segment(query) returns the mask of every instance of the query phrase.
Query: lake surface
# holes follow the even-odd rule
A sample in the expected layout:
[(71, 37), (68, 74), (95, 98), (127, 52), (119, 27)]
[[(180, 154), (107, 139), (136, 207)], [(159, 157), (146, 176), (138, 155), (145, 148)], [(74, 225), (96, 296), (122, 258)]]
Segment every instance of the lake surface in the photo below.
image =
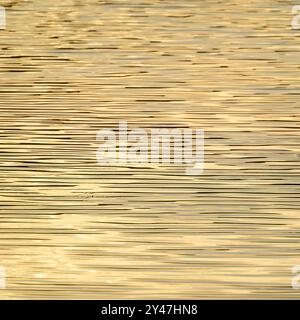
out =
[[(1, 299), (66, 299), (231, 298), (300, 298), (300, 291), (291, 287), (293, 265), (300, 265), (299, 165), (300, 155), (299, 109), (300, 79), (299, 75), (300, 31), (291, 29), (291, 4), (286, 1), (147, 0), (143, 1), (44, 0), (40, 1), (1, 1), (7, 11), (7, 29), (0, 31), (0, 162), (0, 265), (5, 266), (7, 288), (0, 290)], [(198, 176), (186, 176), (185, 167), (172, 165), (102, 166), (96, 163), (96, 133), (100, 128), (115, 128), (120, 120), (127, 120), (130, 128), (176, 127), (205, 129), (205, 172)]]

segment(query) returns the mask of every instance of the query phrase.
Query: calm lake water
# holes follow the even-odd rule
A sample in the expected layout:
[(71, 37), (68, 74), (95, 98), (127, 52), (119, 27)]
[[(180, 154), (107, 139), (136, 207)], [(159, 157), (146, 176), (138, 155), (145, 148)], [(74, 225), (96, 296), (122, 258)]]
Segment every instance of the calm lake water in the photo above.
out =
[[(292, 17), (290, 1), (147, 0), (143, 1), (107, 0), (35, 1), (1, 1), (7, 11), (7, 29), (0, 31), (0, 141), (1, 145), (0, 198), (0, 265), (5, 266), (7, 288), (0, 290), (1, 299), (157, 298), (300, 298), (300, 291), (292, 288), (292, 267), (300, 264), (299, 166), (300, 154), (299, 109), (300, 79), (299, 75), (300, 31), (292, 30), (290, 24)], [(99, 129), (117, 126), (119, 120), (127, 120), (131, 128), (169, 127), (205, 129), (205, 172), (198, 176), (186, 176), (184, 166), (141, 165), (137, 166), (101, 166), (96, 163), (96, 134)]]

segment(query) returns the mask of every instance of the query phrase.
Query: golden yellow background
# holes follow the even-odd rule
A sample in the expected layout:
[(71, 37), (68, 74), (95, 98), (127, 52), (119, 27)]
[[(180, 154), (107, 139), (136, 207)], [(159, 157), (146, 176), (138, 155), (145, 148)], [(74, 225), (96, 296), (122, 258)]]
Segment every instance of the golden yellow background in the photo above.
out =
[[(7, 288), (0, 290), (1, 299), (68, 299), (215, 298), (300, 298), (300, 291), (292, 288), (292, 266), (300, 264), (299, 165), (299, 90), (300, 32), (290, 28), (292, 3), (288, 1), (140, 0), (0, 1), (7, 8), (7, 29), (0, 31), (0, 141), (1, 145), (0, 190), (0, 264), (7, 269)], [(206, 129), (206, 158), (204, 175), (186, 176), (183, 167), (154, 165), (101, 167), (96, 162), (97, 142), (95, 138), (97, 130), (116, 126), (119, 120), (127, 120), (130, 127), (185, 127)]]

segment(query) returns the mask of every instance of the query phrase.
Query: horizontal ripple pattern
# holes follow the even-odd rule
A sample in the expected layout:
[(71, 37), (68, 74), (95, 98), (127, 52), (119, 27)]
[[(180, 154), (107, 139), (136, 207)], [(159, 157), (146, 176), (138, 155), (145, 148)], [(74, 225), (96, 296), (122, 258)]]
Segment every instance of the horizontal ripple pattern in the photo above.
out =
[[(0, 264), (6, 267), (8, 288), (0, 290), (1, 299), (200, 298), (300, 298), (300, 291), (291, 288), (292, 267), (300, 263), (299, 168), (300, 151), (299, 142), (299, 32), (290, 28), (291, 8), (286, 1), (273, 0), (259, 1), (158, 0), (132, 1), (118, 0), (2, 1), (7, 10), (7, 30), (0, 30), (0, 161)], [(172, 127), (205, 129), (205, 172), (198, 176), (187, 176), (183, 166), (142, 165), (138, 166), (101, 166), (96, 163), (96, 133), (100, 128), (115, 128), (120, 120), (127, 120), (130, 128)]]

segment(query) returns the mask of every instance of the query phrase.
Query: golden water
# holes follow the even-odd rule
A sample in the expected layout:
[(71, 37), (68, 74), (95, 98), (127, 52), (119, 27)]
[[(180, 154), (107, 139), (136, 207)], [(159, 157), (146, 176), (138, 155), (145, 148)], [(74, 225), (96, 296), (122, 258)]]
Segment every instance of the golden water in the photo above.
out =
[[(141, 0), (0, 1), (7, 9), (7, 30), (0, 30), (0, 105), (1, 165), (0, 264), (7, 269), (7, 288), (0, 290), (2, 299), (152, 298), (300, 298), (300, 290), (293, 289), (291, 268), (300, 263), (299, 168), (299, 93), (299, 51), (300, 32), (290, 28), (292, 2), (287, 1)], [(130, 127), (185, 127), (206, 129), (206, 158), (204, 175), (186, 176), (183, 167), (152, 165), (126, 167), (118, 166), (102, 167), (97, 164), (95, 154), (98, 145), (95, 136), (98, 129), (117, 126), (119, 120), (127, 120)]]

